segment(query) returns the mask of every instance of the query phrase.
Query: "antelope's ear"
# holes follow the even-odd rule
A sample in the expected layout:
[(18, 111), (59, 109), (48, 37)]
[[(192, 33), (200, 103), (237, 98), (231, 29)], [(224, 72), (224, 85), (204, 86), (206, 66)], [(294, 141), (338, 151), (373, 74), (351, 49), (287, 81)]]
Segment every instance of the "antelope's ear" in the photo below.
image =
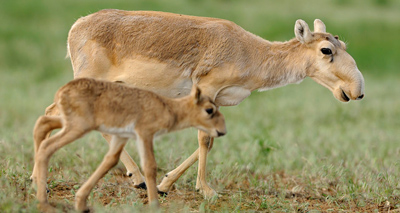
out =
[(193, 96), (194, 104), (198, 104), (201, 100), (201, 92), (200, 87), (199, 89), (197, 85), (194, 85), (192, 88), (191, 93), (192, 98)]
[(314, 32), (319, 32), (326, 33), (326, 27), (324, 23), (319, 19), (315, 19), (314, 22)]
[(306, 22), (300, 19), (296, 21), (295, 26), (295, 35), (298, 41), (299, 41), (304, 44), (307, 43), (311, 42), (313, 36)]

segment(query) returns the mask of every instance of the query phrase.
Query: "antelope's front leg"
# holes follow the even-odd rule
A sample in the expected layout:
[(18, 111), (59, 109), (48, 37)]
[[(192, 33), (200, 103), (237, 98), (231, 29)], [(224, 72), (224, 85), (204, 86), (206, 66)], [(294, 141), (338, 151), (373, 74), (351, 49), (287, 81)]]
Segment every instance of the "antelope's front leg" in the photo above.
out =
[[(198, 190), (207, 198), (210, 198), (218, 194), (210, 187), (209, 187), (205, 180), (206, 160), (207, 153), (212, 147), (213, 141), (214, 139), (210, 137), (205, 133), (201, 131), (198, 131), (198, 136), (199, 144), (204, 144), (199, 146), (199, 148), (188, 158), (180, 165), (175, 169), (166, 174), (162, 181), (158, 186), (158, 189), (161, 194), (167, 194), (171, 187), (188, 168), (192, 165), (199, 159), (200, 153), (201, 148), (203, 152), (202, 164), (199, 160), (199, 173), (197, 177), (196, 188)], [(205, 154), (203, 153), (206, 149)]]
[(160, 194), (168, 194), (169, 191), (172, 186), (187, 169), (191, 166), (198, 160), (199, 156), (199, 147), (190, 157), (186, 159), (183, 163), (173, 170), (167, 173), (162, 180), (162, 181), (157, 187), (159, 191)]
[[(131, 179), (133, 183), (135, 188), (141, 188), (146, 189), (145, 179), (143, 175), (142, 175), (138, 166), (133, 160), (129, 154), (124, 148), (120, 156), (120, 159), (124, 165), (127, 170), (127, 176), (131, 177)], [(106, 140), (109, 144), (111, 140), (111, 136), (103, 133), (102, 135)]]
[(198, 137), (199, 147), (199, 159), (198, 174), (196, 186), (196, 189), (200, 191), (205, 197), (206, 198), (211, 198), (217, 195), (216, 191), (209, 186), (206, 181), (206, 166), (207, 154), (213, 143), (213, 138), (211, 137), (206, 133), (200, 130), (199, 131)]
[(142, 165), (146, 181), (148, 198), (150, 204), (155, 206), (157, 207), (159, 206), (156, 179), (157, 166), (154, 154), (153, 147), (153, 135), (147, 134), (142, 134), (141, 135), (139, 131), (136, 131), (137, 135), (137, 140), (136, 140), (139, 152)]

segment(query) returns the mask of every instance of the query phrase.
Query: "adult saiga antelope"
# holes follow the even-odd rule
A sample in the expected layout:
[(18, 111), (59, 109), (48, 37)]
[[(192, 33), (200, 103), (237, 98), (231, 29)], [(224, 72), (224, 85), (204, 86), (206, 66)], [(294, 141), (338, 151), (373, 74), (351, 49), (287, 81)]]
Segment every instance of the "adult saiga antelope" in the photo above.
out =
[[(148, 192), (149, 202), (158, 204), (156, 181), (156, 163), (153, 151), (153, 136), (189, 127), (195, 127), (214, 137), (223, 136), (226, 132), (224, 117), (209, 97), (203, 96), (198, 88), (194, 86), (190, 96), (177, 99), (164, 98), (152, 92), (104, 81), (99, 81), (92, 79), (80, 78), (72, 81), (61, 88), (55, 95), (55, 104), (60, 113), (60, 116), (41, 116), (36, 123), (34, 130), (35, 152), (35, 168), (32, 176), (37, 185), (37, 196), (41, 210), (49, 212), (53, 208), (48, 204), (46, 190), (48, 163), (52, 154), (62, 147), (72, 142), (94, 129), (111, 135), (110, 148), (103, 161), (87, 182), (76, 192), (76, 201), (75, 208), (80, 211), (87, 210), (86, 200), (90, 192), (101, 177), (118, 162), (119, 157), (128, 139), (133, 137), (137, 139), (137, 144), (145, 176)], [(61, 131), (45, 140), (47, 134), (54, 129), (63, 127)]]
[[(326, 33), (326, 28), (323, 22), (317, 19), (314, 22), (314, 32), (311, 32), (306, 22), (298, 19), (295, 24), (295, 38), (285, 42), (269, 42), (245, 30), (231, 21), (213, 18), (199, 17), (160, 12), (109, 10), (103, 10), (77, 20), (71, 28), (68, 37), (68, 53), (71, 59), (75, 78), (87, 77), (117, 82), (153, 91), (167, 97), (176, 98), (187, 95), (193, 83), (200, 87), (205, 95), (210, 96), (218, 106), (232, 106), (238, 104), (255, 90), (263, 91), (293, 83), (298, 83), (308, 76), (331, 91), (336, 99), (343, 102), (362, 99), (364, 95), (364, 79), (354, 60), (346, 51), (346, 45), (336, 36)], [(158, 187), (159, 191), (168, 192), (171, 186), (188, 167), (199, 160), (198, 176), (196, 186), (206, 196), (214, 196), (216, 192), (205, 182), (206, 154), (212, 147), (214, 138), (202, 131), (198, 131), (199, 148), (177, 168), (166, 175)], [(136, 186), (144, 186), (144, 179), (135, 163), (124, 150), (121, 159)], [(46, 115), (58, 114), (53, 104), (46, 109)], [(110, 136), (104, 136), (110, 143)]]

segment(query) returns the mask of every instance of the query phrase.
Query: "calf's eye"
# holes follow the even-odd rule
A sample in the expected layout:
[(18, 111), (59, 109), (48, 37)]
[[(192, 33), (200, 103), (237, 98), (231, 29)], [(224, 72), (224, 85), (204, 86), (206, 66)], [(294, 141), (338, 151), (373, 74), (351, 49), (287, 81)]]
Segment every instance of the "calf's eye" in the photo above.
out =
[(213, 112), (213, 108), (209, 108), (205, 110), (207, 113), (208, 114), (212, 114)]
[(332, 50), (329, 48), (323, 48), (322, 47), (321, 52), (326, 55), (331, 55), (332, 54)]

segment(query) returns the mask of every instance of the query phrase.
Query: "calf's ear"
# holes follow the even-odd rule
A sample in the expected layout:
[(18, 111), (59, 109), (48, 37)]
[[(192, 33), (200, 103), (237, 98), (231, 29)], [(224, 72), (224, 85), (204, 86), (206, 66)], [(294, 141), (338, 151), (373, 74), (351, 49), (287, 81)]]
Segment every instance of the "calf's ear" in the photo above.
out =
[(201, 92), (200, 88), (196, 85), (195, 84), (192, 88), (191, 93), (192, 98), (193, 96), (194, 104), (198, 104), (201, 100)]

